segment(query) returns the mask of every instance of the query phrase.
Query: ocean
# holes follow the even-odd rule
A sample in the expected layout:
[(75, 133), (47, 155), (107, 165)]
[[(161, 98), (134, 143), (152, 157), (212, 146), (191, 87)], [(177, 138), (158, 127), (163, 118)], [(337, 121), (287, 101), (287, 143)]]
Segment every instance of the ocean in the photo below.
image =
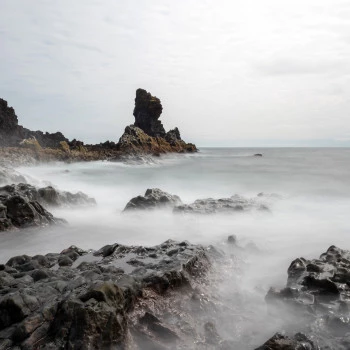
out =
[[(62, 209), (49, 210), (56, 216), (65, 218), (69, 225), (2, 233), (0, 237), (0, 263), (5, 263), (10, 257), (21, 254), (31, 255), (58, 252), (72, 245), (87, 249), (98, 249), (104, 245), (117, 242), (128, 245), (157, 245), (168, 239), (185, 240), (198, 244), (212, 245), (228, 253), (227, 236), (235, 234), (239, 248), (231, 254), (233, 261), (232, 265), (223, 267), (221, 280), (213, 282), (213, 288), (220, 290), (221, 302), (225, 301), (238, 317), (226, 323), (224, 314), (219, 316), (220, 332), (234, 339), (251, 339), (247, 343), (247, 349), (262, 343), (284, 324), (280, 318), (272, 317), (267, 311), (264, 298), (270, 286), (283, 287), (286, 283), (288, 266), (296, 257), (316, 258), (333, 244), (343, 249), (350, 249), (350, 148), (203, 148), (196, 154), (165, 155), (144, 163), (129, 164), (108, 162), (54, 163), (16, 169), (27, 177), (29, 183), (40, 186), (51, 184), (59, 189), (73, 192), (82, 191), (97, 200), (97, 206), (92, 208)], [(255, 197), (258, 193), (273, 194), (275, 199), (268, 204), (270, 211), (207, 215), (177, 215), (168, 210), (159, 210), (128, 215), (121, 213), (131, 198), (144, 193), (146, 189), (155, 187), (179, 196), (185, 204), (201, 198), (226, 198), (236, 194), (249, 198)], [(254, 157), (254, 153), (262, 153), (263, 157)]]

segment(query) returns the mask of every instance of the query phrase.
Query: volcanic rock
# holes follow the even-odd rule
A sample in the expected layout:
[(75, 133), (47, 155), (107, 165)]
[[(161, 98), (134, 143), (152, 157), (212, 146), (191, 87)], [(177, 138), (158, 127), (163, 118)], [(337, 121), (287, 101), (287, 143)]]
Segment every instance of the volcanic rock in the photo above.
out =
[[(321, 349), (325, 348), (330, 349), (348, 349), (349, 344), (350, 320), (350, 251), (344, 250), (332, 245), (326, 252), (321, 255), (319, 259), (308, 260), (303, 258), (298, 258), (293, 261), (288, 269), (288, 278), (286, 287), (281, 289), (271, 288), (266, 296), (266, 300), (271, 308), (278, 307), (286, 307), (289, 313), (293, 312), (297, 317), (299, 324), (304, 324), (303, 328), (312, 339), (316, 339)], [(291, 347), (291, 349), (299, 349), (300, 347)]]
[(41, 131), (33, 131), (29, 130), (18, 124), (18, 118), (13, 108), (8, 106), (8, 102), (0, 98), (0, 147), (6, 147), (19, 146), (20, 142), (25, 139), (36, 139), (42, 147), (51, 147), (55, 148), (58, 147), (61, 141), (68, 141), (61, 132), (51, 133), (44, 133)]
[(255, 350), (319, 350), (319, 347), (311, 340), (305, 335), (301, 333), (298, 333), (291, 337), (286, 336), (279, 333), (277, 333), (272, 337), (268, 341)]
[(207, 214), (224, 213), (230, 213), (250, 211), (251, 210), (268, 211), (269, 209), (267, 205), (257, 197), (257, 198), (248, 199), (238, 195), (234, 195), (229, 198), (212, 199), (214, 198), (199, 199), (191, 204), (179, 205), (174, 208), (175, 213)]
[(162, 106), (160, 101), (157, 97), (153, 96), (145, 90), (141, 89), (136, 89), (135, 107), (133, 113), (135, 120), (134, 126), (138, 127), (150, 136), (156, 137), (160, 137), (164, 138), (166, 133), (162, 123), (158, 120), (162, 112)]
[(12, 196), (16, 195), (24, 197), (31, 201), (36, 201), (45, 206), (87, 206), (96, 205), (95, 199), (89, 197), (82, 192), (72, 193), (65, 191), (59, 191), (51, 186), (41, 188), (37, 188), (29, 184), (18, 183), (20, 184), (5, 185), (7, 186), (0, 187), (0, 196), (4, 197), (8, 196)]
[(175, 152), (197, 152), (196, 146), (190, 143), (187, 143), (182, 140), (178, 128), (175, 128), (166, 133), (166, 132), (159, 118), (163, 109), (160, 101), (158, 98), (153, 96), (147, 91), (139, 88), (136, 93), (134, 113), (135, 121), (134, 125), (127, 126), (116, 147), (117, 150), (127, 154), (142, 154), (142, 153), (158, 155), (162, 153)]
[(92, 206), (96, 204), (95, 200), (80, 192), (73, 194), (69, 192), (61, 192), (56, 190), (50, 186), (38, 189), (32, 185), (20, 183), (16, 185), (7, 185), (0, 188), (0, 231), (10, 230), (16, 228), (23, 228), (33, 226), (43, 226), (65, 222), (65, 220), (56, 218), (42, 206), (61, 206), (84, 205)]
[(147, 210), (151, 209), (168, 207), (173, 208), (177, 205), (182, 203), (180, 198), (176, 195), (172, 195), (157, 188), (147, 189), (144, 196), (138, 196), (131, 199), (127, 204), (124, 211), (137, 210)]
[[(0, 348), (40, 349), (94, 349), (131, 348), (148, 349), (167, 349), (170, 344), (174, 347), (185, 333), (179, 328), (164, 322), (159, 306), (167, 304), (168, 312), (172, 312), (172, 305), (175, 300), (183, 300), (177, 291), (187, 289), (190, 294), (197, 281), (211, 267), (210, 258), (204, 248), (184, 242), (177, 243), (169, 240), (160, 245), (152, 247), (129, 247), (117, 244), (102, 248), (94, 253), (88, 253), (75, 247), (71, 247), (58, 254), (30, 257), (25, 255), (12, 258), (3, 267), (0, 276)], [(60, 264), (69, 254), (71, 262), (65, 265)], [(169, 257), (169, 250), (177, 250), (178, 253)], [(140, 268), (136, 261), (142, 263)]]

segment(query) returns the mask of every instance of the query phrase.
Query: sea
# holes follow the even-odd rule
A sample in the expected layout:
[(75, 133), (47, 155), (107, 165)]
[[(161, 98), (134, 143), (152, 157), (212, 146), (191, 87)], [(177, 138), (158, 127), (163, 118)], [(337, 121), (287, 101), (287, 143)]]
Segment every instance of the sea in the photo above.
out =
[[(302, 257), (309, 259), (317, 258), (332, 245), (345, 249), (350, 249), (350, 148), (201, 148), (197, 154), (164, 155), (143, 161), (122, 163), (103, 161), (70, 163), (51, 163), (43, 165), (21, 167), (16, 169), (25, 176), (28, 182), (37, 186), (53, 185), (56, 189), (74, 192), (81, 191), (96, 199), (97, 207), (49, 209), (55, 216), (64, 218), (68, 221), (68, 225), (1, 233), (0, 238), (0, 263), (4, 263), (12, 256), (23, 254), (32, 255), (59, 252), (71, 245), (75, 245), (84, 249), (98, 249), (107, 244), (118, 243), (128, 245), (157, 245), (168, 239), (181, 241), (185, 240), (206, 246), (212, 245), (227, 252), (227, 236), (236, 235), (238, 248), (233, 255), (237, 257), (232, 265), (223, 267), (221, 282), (215, 279), (212, 288), (220, 290), (221, 302), (226, 302), (231, 310), (230, 319), (225, 321), (225, 315), (218, 317), (218, 330), (227, 337), (249, 339), (247, 348), (261, 344), (284, 324), (278, 317), (270, 315), (266, 306), (265, 297), (270, 287), (282, 287), (286, 285), (288, 267), (295, 258)], [(148, 188), (157, 188), (179, 196), (184, 203), (191, 203), (197, 199), (212, 198), (227, 198), (235, 194), (248, 198), (254, 198), (260, 193), (274, 196), (275, 200), (268, 202), (269, 211), (236, 212), (232, 214), (197, 215), (176, 215), (170, 210), (156, 210), (126, 215), (123, 210), (130, 199), (139, 195), (143, 195)], [(261, 152), (262, 158), (253, 155)]]

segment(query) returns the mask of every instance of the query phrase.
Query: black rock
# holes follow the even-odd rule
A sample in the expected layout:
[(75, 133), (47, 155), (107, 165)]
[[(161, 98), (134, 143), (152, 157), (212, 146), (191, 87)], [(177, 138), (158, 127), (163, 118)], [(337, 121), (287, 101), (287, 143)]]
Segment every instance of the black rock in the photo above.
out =
[(269, 210), (266, 204), (259, 199), (259, 197), (250, 199), (248, 199), (238, 195), (234, 195), (229, 198), (225, 198), (215, 199), (211, 198), (201, 199), (196, 200), (194, 203), (186, 205), (177, 205), (174, 209), (175, 213), (202, 214), (227, 213), (231, 213), (248, 211), (252, 210), (267, 211)]
[[(167, 318), (144, 310), (168, 298), (168, 291), (172, 294), (179, 288), (191, 288), (191, 283), (205, 274), (211, 266), (210, 258), (204, 248), (187, 243), (185, 245), (169, 240), (155, 247), (124, 246), (117, 244), (110, 245), (100, 249), (101, 254), (88, 253), (75, 247), (71, 247), (58, 254), (31, 257), (25, 255), (11, 258), (0, 272), (0, 348), (44, 349), (101, 349), (124, 348), (136, 342), (147, 343), (150, 335), (159, 348), (166, 348), (166, 344), (180, 341), (177, 328), (163, 321)], [(143, 262), (144, 267), (140, 268), (128, 262), (133, 260)], [(143, 308), (142, 317), (135, 317), (139, 308)], [(177, 254), (171, 256), (171, 260), (167, 253), (172, 250), (177, 250)], [(214, 334), (212, 327), (207, 327), (207, 333)], [(150, 254), (156, 254), (158, 258), (150, 258)], [(150, 299), (144, 296), (151, 294), (155, 296)], [(6, 268), (10, 270), (12, 274), (5, 272)], [(69, 257), (72, 252), (78, 254), (73, 256)], [(108, 249), (108, 254), (103, 255)], [(68, 260), (69, 264), (63, 263)]]
[(140, 128), (147, 134), (154, 137), (164, 137), (166, 133), (162, 123), (158, 120), (162, 112), (162, 106), (160, 101), (157, 97), (153, 96), (145, 90), (141, 89), (136, 90), (135, 106), (133, 114), (135, 118), (135, 126)]
[(168, 207), (173, 208), (177, 205), (182, 203), (180, 198), (176, 195), (172, 195), (157, 188), (147, 189), (144, 196), (138, 196), (131, 199), (127, 204), (124, 211), (137, 210), (147, 210), (151, 209)]

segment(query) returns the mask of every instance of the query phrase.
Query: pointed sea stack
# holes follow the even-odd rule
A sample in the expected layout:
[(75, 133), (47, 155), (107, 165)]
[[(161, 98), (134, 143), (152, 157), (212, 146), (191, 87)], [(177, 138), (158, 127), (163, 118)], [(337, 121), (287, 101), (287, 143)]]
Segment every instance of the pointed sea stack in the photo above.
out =
[(148, 153), (155, 154), (173, 152), (181, 153), (186, 152), (196, 152), (197, 148), (194, 144), (188, 143), (182, 140), (178, 128), (166, 132), (162, 123), (159, 119), (163, 109), (160, 99), (152, 95), (144, 89), (136, 89), (135, 107), (133, 113), (135, 120), (134, 125), (127, 126), (124, 133), (118, 142), (117, 147), (120, 151), (131, 154), (142, 154)]

